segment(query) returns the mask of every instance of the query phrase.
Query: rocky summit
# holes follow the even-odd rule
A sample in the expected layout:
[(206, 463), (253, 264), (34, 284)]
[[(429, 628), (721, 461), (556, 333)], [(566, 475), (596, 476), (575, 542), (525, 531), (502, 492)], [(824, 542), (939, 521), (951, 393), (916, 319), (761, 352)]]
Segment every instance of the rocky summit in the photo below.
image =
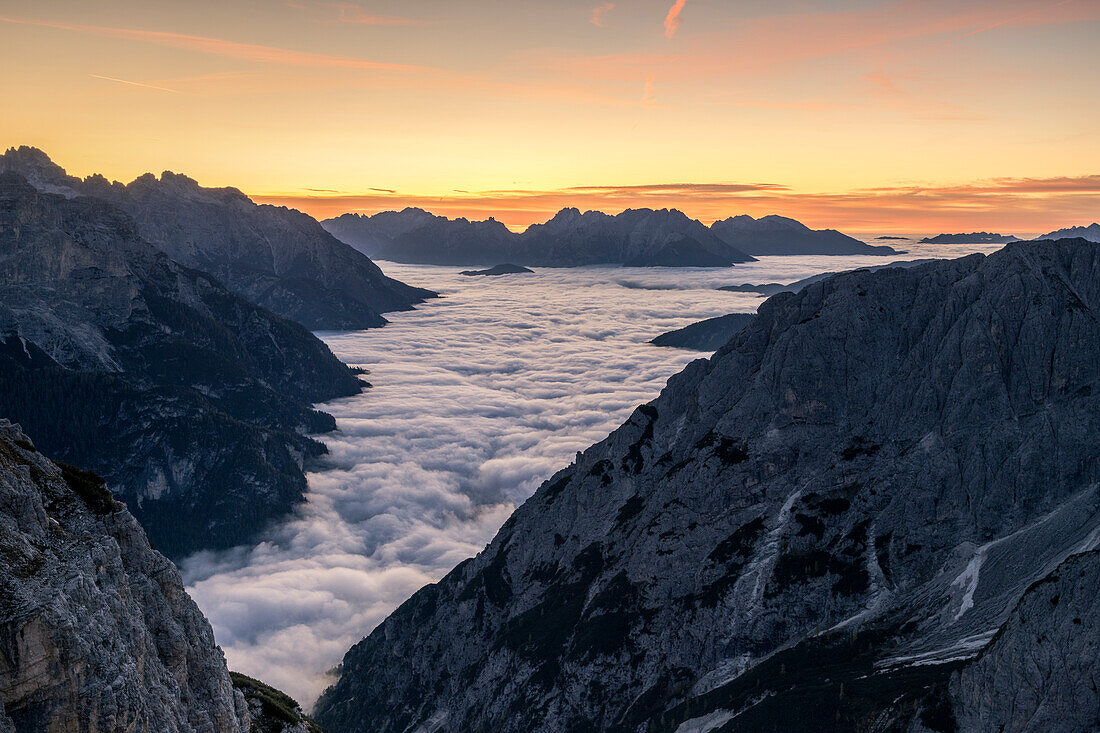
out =
[(359, 393), (361, 382), (312, 333), (230, 292), (211, 276), (179, 265), (141, 237), (133, 218), (98, 199), (41, 193), (15, 173), (0, 173), (0, 414), (20, 422), (48, 455), (100, 473), (137, 516), (159, 549), (175, 558), (198, 549), (229, 547), (247, 539), (302, 500), (306, 486), (302, 463), (325, 448), (304, 434), (334, 429), (332, 417), (312, 410), (310, 403)]
[(1096, 595), (1100, 497), (1100, 247), (1080, 239), (1011, 244), (994, 255), (842, 274), (773, 297), (710, 359), (695, 361), (619, 428), (549, 480), (508, 520), (486, 550), (413, 596), (344, 657), (339, 680), (316, 704), (315, 718), (333, 731), (757, 731), (761, 730), (1070, 731), (1097, 729)]
[(707, 319), (691, 324), (685, 327), (661, 334), (649, 342), (657, 346), (689, 349), (709, 352), (714, 351), (729, 341), (735, 333), (745, 326), (754, 316), (749, 313), (736, 313)]
[(630, 209), (614, 216), (595, 211), (581, 212), (574, 208), (565, 208), (545, 223), (530, 226), (519, 239), (523, 254), (522, 264), (549, 266), (578, 266), (598, 264), (616, 264), (639, 267), (722, 267), (754, 260), (749, 255), (718, 237), (699, 222), (674, 209)]
[(405, 310), (436, 294), (386, 277), (370, 259), (331, 236), (312, 217), (288, 208), (256, 204), (235, 188), (204, 188), (187, 176), (165, 171), (159, 179), (148, 173), (125, 185), (97, 175), (82, 180), (68, 175), (39, 149), (24, 147), (12, 148), (0, 157), (0, 170), (16, 171), (41, 191), (72, 197), (78, 195), (98, 197), (134, 217), (140, 236), (183, 265), (209, 273), (234, 292), (312, 330), (354, 330), (385, 325), (381, 312)]

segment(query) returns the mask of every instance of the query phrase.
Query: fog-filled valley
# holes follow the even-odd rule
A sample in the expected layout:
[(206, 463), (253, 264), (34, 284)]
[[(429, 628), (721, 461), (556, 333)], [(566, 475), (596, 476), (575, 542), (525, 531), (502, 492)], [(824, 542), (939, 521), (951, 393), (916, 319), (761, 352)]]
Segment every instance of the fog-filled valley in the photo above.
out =
[(820, 273), (997, 250), (1001, 245), (909, 245), (906, 253), (889, 259), (873, 256), (767, 257), (731, 268), (647, 268), (587, 267), (491, 277), (463, 277), (456, 268), (379, 262), (389, 277), (442, 294), (412, 311), (386, 315), (391, 323), (381, 330), (319, 333), (340, 360), (367, 369), (372, 388), (357, 396), (318, 406), (336, 417), (337, 432), (320, 436), (331, 452), (309, 475), (308, 503), (290, 520), (272, 529), (266, 542), (223, 553), (198, 553), (181, 564), (189, 591), (210, 621), (232, 668), (261, 678), (308, 704), (334, 679), (324, 673), (339, 663), (344, 652), (422, 585), (436, 581), (457, 564), (481, 550), (508, 516), (548, 477), (624, 421), (637, 406), (654, 398), (669, 378), (705, 352), (656, 347), (647, 342), (662, 333), (714, 315), (754, 312), (765, 297), (755, 293), (719, 291), (719, 286), (795, 282)]

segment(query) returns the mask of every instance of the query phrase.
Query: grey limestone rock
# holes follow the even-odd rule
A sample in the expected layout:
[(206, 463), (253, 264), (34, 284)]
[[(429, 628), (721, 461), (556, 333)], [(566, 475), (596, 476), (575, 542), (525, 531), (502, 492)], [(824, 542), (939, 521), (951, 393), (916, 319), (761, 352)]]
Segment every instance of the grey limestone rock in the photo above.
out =
[(405, 310), (436, 294), (389, 278), (368, 258), (330, 235), (311, 217), (289, 208), (255, 204), (236, 188), (204, 188), (186, 176), (165, 171), (159, 179), (148, 173), (125, 185), (95, 175), (83, 180), (68, 175), (39, 149), (24, 147), (10, 149), (0, 157), (0, 170), (13, 170), (44, 192), (98, 197), (134, 217), (140, 236), (183, 265), (209, 273), (234, 292), (312, 330), (352, 330), (384, 325), (383, 312)]
[[(978, 699), (1009, 721), (1030, 703), (1021, 678), (991, 676), (978, 658), (1036, 658), (1046, 719), (1073, 714), (1081, 674), (1062, 674), (1026, 636), (1049, 622), (1059, 645), (1082, 642), (1094, 627), (1058, 610), (1047, 620), (1026, 613), (1050, 600), (1026, 591), (1074, 554), (1095, 548), (1100, 532), (1100, 248), (1081, 239), (1010, 245), (994, 255), (837, 275), (765, 301), (756, 317), (711, 358), (693, 362), (621, 427), (550, 479), (510, 518), (483, 552), (416, 594), (345, 655), (340, 679), (316, 704), (317, 720), (332, 731), (451, 731), (926, 730), (982, 730), (963, 706)], [(1059, 583), (1077, 585), (1077, 576), (1058, 571)], [(1066, 609), (1079, 606), (1066, 589)]]
[(41, 454), (15, 424), (0, 419), (0, 730), (26, 732), (51, 731), (245, 733), (251, 723), (243, 697), (233, 689), (221, 650), (215, 644), (210, 625), (185, 592), (178, 572), (169, 560), (151, 548), (141, 528), (121, 503), (115, 502), (94, 476), (55, 465)]

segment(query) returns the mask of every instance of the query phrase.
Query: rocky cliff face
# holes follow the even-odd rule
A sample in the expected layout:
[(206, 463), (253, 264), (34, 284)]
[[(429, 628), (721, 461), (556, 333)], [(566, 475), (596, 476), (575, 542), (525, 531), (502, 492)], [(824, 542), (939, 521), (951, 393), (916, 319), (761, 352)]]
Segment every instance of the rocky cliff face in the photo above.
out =
[(712, 232), (731, 245), (751, 255), (897, 255), (898, 251), (888, 246), (872, 246), (835, 230), (814, 230), (793, 219), (774, 215), (766, 216), (756, 219), (746, 214), (714, 222), (711, 227)]
[(0, 731), (113, 731), (226, 733), (249, 730), (250, 720), (244, 699), (234, 689), (208, 623), (185, 592), (178, 572), (167, 559), (152, 549), (137, 522), (92, 475), (55, 465), (38, 452), (27, 436), (6, 420), (0, 420)]
[(1038, 731), (1100, 731), (1100, 694), (1096, 683), (1100, 676), (1100, 549), (1071, 556), (1051, 574), (1029, 588), (989, 646), (978, 657), (951, 680), (951, 699), (961, 728), (968, 730)]
[(1100, 248), (1081, 240), (1011, 245), (995, 255), (841, 275), (768, 299), (754, 319), (710, 359), (696, 361), (670, 382), (660, 397), (542, 486), (508, 521), (485, 551), (415, 595), (345, 656), (340, 680), (317, 704), (317, 720), (333, 731), (732, 730), (975, 730), (973, 701), (1011, 724), (1031, 706), (1044, 708), (1044, 721), (1072, 720), (1082, 673), (1053, 651), (1033, 670), (1041, 695), (1019, 688), (1035, 681), (996, 675), (997, 659), (1032, 658), (1032, 631), (1047, 624), (1036, 612), (1050, 598), (1025, 591), (1044, 577), (1080, 589), (1053, 620), (1052, 650), (1087, 641), (1090, 625), (1073, 623), (1090, 587), (1072, 572), (1055, 571), (1067, 557), (1096, 547), (1100, 533)]
[(383, 312), (408, 309), (435, 293), (388, 278), (365, 256), (332, 237), (314, 219), (292, 209), (255, 204), (236, 188), (205, 189), (186, 176), (165, 172), (159, 179), (147, 173), (126, 186), (95, 175), (82, 181), (65, 173), (40, 150), (25, 147), (9, 149), (0, 159), (0, 169), (17, 172), (42, 191), (70, 196), (81, 195), (97, 197), (128, 213), (136, 221), (139, 235), (182, 264), (211, 274), (232, 291), (312, 330), (360, 329), (384, 325)]
[(39, 193), (16, 174), (0, 174), (0, 414), (20, 421), (50, 455), (101, 473), (138, 516), (159, 548), (175, 557), (200, 548), (224, 547), (243, 541), (303, 498), (305, 486), (302, 462), (324, 448), (303, 434), (334, 428), (332, 417), (311, 410), (308, 403), (358, 393), (360, 381), (311, 333), (229, 292), (210, 276), (181, 266), (140, 238), (132, 218), (98, 200)]

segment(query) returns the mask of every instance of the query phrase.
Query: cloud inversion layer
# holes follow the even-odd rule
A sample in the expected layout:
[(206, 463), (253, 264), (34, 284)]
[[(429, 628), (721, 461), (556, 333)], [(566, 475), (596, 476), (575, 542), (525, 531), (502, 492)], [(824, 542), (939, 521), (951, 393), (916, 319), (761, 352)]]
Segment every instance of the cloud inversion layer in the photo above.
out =
[[(407, 313), (395, 313), (386, 329), (322, 335), (340, 359), (369, 368), (374, 388), (359, 396), (323, 406), (336, 417), (340, 431), (322, 437), (330, 449), (329, 469), (311, 472), (309, 503), (260, 545), (219, 554), (201, 553), (182, 563), (188, 589), (211, 622), (231, 668), (262, 678), (309, 706), (330, 681), (325, 675), (350, 647), (421, 586), (439, 579), (459, 562), (481, 550), (509, 515), (539, 484), (625, 420), (634, 407), (655, 397), (668, 378), (701, 353), (649, 346), (651, 337), (697, 320), (731, 312), (753, 312), (763, 299), (754, 294), (716, 291), (717, 286), (750, 282), (791, 282), (819, 272), (885, 262), (881, 257), (768, 258), (734, 268), (677, 270), (620, 268), (540, 269), (535, 274), (494, 278), (457, 276), (457, 268), (382, 264), (391, 276), (441, 292), (445, 296)], [(961, 249), (934, 248), (948, 257)]]

